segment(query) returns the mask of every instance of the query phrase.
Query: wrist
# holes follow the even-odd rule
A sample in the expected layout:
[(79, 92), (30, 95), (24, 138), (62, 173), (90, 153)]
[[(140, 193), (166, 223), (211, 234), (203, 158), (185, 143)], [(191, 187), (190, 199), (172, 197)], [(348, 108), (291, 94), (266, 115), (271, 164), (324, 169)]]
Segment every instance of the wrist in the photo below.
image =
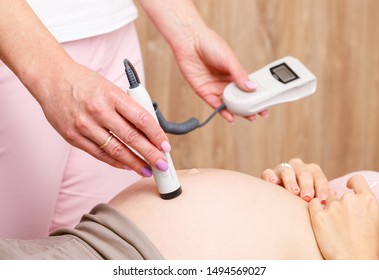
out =
[(62, 90), (66, 84), (66, 80), (65, 75), (71, 72), (75, 63), (66, 53), (54, 56), (46, 56), (41, 59), (33, 59), (33, 61), (25, 61), (25, 67), (17, 74), (22, 82), (28, 89), (35, 99), (43, 106), (44, 100), (46, 100), (49, 95), (54, 93), (57, 89)]
[(138, 0), (144, 10), (161, 34), (173, 49), (183, 45), (197, 37), (198, 34), (207, 27), (191, 0), (182, 0), (178, 1), (174, 0), (162, 0), (158, 1)]

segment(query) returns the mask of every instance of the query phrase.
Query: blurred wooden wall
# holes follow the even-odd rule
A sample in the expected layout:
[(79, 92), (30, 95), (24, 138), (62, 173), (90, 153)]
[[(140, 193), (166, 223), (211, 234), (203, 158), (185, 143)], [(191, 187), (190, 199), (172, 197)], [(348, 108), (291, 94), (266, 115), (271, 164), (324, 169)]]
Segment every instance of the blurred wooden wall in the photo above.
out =
[[(322, 166), (330, 179), (351, 171), (366, 169), (379, 170), (379, 1), (375, 0), (193, 0), (205, 21), (229, 43), (247, 70), (251, 72), (272, 61), (286, 55), (297, 57), (314, 72), (318, 79), (318, 88), (315, 95), (299, 101), (271, 108), (269, 119), (258, 118), (253, 124), (240, 117), (232, 126), (218, 116), (206, 126), (183, 136), (169, 136), (173, 147), (172, 156), (177, 169), (197, 167), (205, 168), (209, 167), (231, 169), (259, 176), (262, 170), (294, 157), (299, 157), (308, 162), (316, 162)], [(161, 109), (168, 120), (181, 121), (193, 116), (203, 120), (213, 111), (193, 93), (181, 75), (169, 47), (141, 10), (137, 24), (139, 31), (145, 64), (147, 87), (153, 99), (158, 101)]]

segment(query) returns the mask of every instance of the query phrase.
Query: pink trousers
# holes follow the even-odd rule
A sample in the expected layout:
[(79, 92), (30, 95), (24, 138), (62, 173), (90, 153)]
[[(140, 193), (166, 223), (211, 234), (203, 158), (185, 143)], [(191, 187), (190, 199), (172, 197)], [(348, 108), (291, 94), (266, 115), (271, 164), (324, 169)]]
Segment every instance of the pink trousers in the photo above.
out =
[[(92, 207), (101, 202), (106, 202), (121, 190), (130, 184), (141, 178), (134, 172), (114, 168), (94, 158), (83, 151), (68, 144), (52, 127), (46, 119), (38, 103), (31, 95), (12, 72), (0, 61), (0, 238), (30, 239), (45, 236), (50, 232), (60, 227), (71, 227), (77, 224), (83, 213), (87, 213)], [(143, 80), (143, 66), (138, 39), (134, 24), (130, 24), (120, 29), (108, 34), (61, 44), (78, 63), (88, 66), (126, 91), (128, 85), (123, 66), (123, 59), (128, 58), (134, 65)], [(29, 61), (25, 61), (26, 68)]]

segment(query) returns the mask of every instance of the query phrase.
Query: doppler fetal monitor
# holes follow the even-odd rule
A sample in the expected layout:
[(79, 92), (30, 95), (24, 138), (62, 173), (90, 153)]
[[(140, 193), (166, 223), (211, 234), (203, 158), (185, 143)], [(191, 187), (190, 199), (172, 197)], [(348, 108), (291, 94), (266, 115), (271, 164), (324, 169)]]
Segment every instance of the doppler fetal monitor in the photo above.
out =
[(272, 106), (288, 102), (292, 102), (313, 94), (316, 90), (317, 83), (316, 78), (298, 59), (290, 56), (286, 56), (267, 65), (249, 75), (249, 79), (254, 82), (256, 86), (256, 90), (248, 93), (241, 90), (233, 83), (228, 84), (224, 90), (223, 95), (223, 100), (228, 110), (233, 113), (240, 116), (249, 116), (262, 111)]

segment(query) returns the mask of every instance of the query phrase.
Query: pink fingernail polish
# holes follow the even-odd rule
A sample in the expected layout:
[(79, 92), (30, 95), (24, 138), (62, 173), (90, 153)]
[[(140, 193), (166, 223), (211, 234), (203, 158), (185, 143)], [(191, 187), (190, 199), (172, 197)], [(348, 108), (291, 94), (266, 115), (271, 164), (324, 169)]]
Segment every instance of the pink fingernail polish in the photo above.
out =
[(245, 82), (245, 86), (251, 90), (255, 90), (256, 89), (256, 85), (251, 81), (249, 80)]
[(256, 120), (256, 116), (255, 115), (250, 117), (247, 119), (251, 122), (255, 122)]
[(167, 140), (164, 140), (161, 145), (161, 148), (163, 152), (170, 152), (171, 150), (171, 146)]
[(306, 190), (306, 192), (305, 190), (302, 196), (304, 200), (309, 201), (313, 198), (312, 197), (309, 191)]
[(321, 194), (319, 198), (321, 201), (321, 203), (325, 203), (326, 199), (327, 199), (327, 195), (323, 194), (322, 195)]
[(150, 167), (145, 166), (145, 168), (144, 166), (141, 170), (141, 174), (145, 177), (151, 177), (152, 175), (152, 171)]
[(264, 111), (259, 115), (264, 118), (268, 118), (269, 116), (269, 112), (268, 111)]
[(168, 170), (168, 166), (167, 162), (162, 159), (159, 159), (156, 163), (156, 167), (161, 171), (166, 171)]
[(124, 169), (130, 171), (132, 170), (129, 166), (125, 165), (124, 164)]

